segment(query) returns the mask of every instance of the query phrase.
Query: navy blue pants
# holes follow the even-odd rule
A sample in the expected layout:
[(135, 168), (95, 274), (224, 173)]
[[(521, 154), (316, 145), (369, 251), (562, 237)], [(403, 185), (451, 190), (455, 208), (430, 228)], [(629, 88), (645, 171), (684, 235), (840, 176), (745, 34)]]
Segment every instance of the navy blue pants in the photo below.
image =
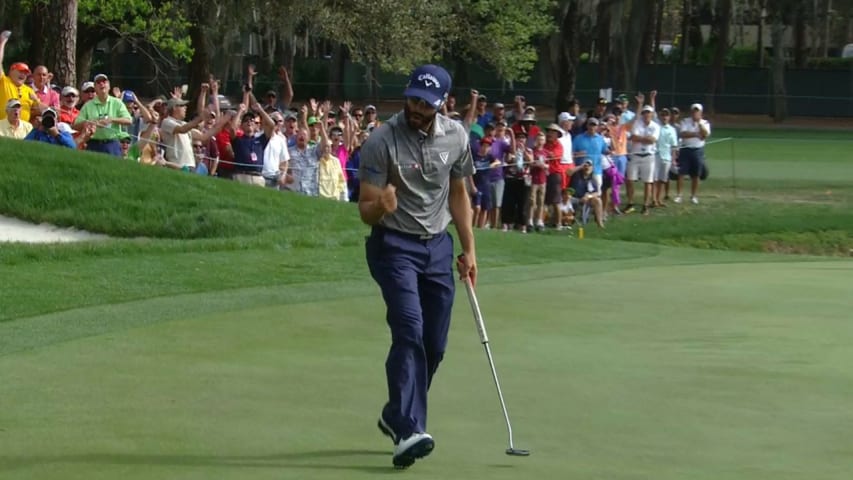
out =
[(426, 431), (427, 415), (427, 392), (446, 348), (452, 305), (455, 293), (453, 239), (446, 231), (428, 240), (375, 226), (366, 243), (367, 262), (372, 276), (379, 286), (387, 307), (386, 320), (390, 328), (392, 344), (386, 361), (388, 401), (381, 414), (400, 440), (414, 433)]
[(89, 151), (104, 153), (119, 157), (122, 157), (120, 144), (118, 140), (103, 141), (95, 140), (88, 140), (85, 148)]

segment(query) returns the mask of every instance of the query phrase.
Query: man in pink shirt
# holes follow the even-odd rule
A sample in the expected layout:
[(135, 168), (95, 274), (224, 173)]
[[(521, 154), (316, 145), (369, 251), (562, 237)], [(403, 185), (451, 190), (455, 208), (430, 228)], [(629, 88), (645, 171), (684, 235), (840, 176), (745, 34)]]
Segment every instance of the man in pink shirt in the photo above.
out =
[(60, 97), (59, 93), (51, 88), (50, 83), (53, 75), (49, 73), (47, 67), (40, 65), (33, 70), (33, 88), (41, 104), (57, 110), (60, 108)]

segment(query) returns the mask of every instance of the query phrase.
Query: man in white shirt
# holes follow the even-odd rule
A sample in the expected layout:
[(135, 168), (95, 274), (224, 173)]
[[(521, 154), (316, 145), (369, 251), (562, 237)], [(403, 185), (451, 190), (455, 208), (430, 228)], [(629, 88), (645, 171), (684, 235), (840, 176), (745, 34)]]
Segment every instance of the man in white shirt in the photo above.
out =
[(558, 123), (564, 134), (559, 139), (563, 149), (563, 153), (561, 161), (562, 165), (568, 165), (566, 168), (566, 175), (571, 175), (574, 168), (571, 131), (576, 118), (568, 112), (561, 112), (558, 117)]
[(631, 135), (629, 141), (630, 161), (627, 168), (627, 187), (628, 205), (625, 212), (633, 210), (634, 188), (634, 182), (641, 181), (644, 185), (644, 200), (642, 214), (648, 216), (655, 178), (655, 160), (656, 146), (660, 133), (660, 126), (652, 120), (655, 112), (651, 105), (645, 105), (641, 111), (641, 118), (634, 120), (630, 131)]
[(210, 138), (214, 136), (223, 128), (225, 124), (231, 121), (235, 114), (221, 115), (216, 124), (203, 134), (198, 128), (210, 114), (208, 113), (199, 115), (190, 122), (185, 122), (188, 101), (172, 97), (167, 104), (167, 111), (168, 115), (163, 121), (160, 128), (162, 142), (165, 147), (165, 160), (187, 170), (197, 167), (192, 146), (192, 140), (200, 140), (203, 144), (208, 142)]
[(682, 146), (679, 156), (679, 163), (680, 169), (677, 184), (677, 195), (674, 201), (681, 204), (682, 198), (681, 194), (682, 188), (682, 175), (689, 175), (691, 179), (691, 203), (698, 204), (697, 195), (700, 175), (704, 167), (704, 148), (706, 139), (711, 133), (710, 123), (702, 117), (703, 109), (701, 104), (696, 103), (691, 106), (691, 116), (682, 120), (680, 124), (679, 135), (682, 142)]
[(284, 124), (284, 117), (281, 112), (275, 111), (269, 115), (275, 123), (273, 134), (270, 138), (264, 150), (264, 163), (262, 172), (262, 176), (265, 178), (267, 187), (279, 189), (278, 188), (286, 184), (286, 175), (290, 158), (288, 146), (288, 140), (282, 132), (282, 128)]

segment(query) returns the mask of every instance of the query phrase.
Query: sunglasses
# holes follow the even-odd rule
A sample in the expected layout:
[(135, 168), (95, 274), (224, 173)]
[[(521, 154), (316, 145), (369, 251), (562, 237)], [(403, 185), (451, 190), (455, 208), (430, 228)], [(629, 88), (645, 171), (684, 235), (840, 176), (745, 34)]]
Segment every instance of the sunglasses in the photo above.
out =
[(88, 89), (90, 90), (85, 90), (84, 93), (90, 94), (94, 94), (95, 92), (95, 90), (93, 89)]
[(204, 146), (200, 144), (195, 144), (193, 145), (192, 146), (193, 150), (203, 150), (204, 148)]
[(68, 98), (76, 98), (79, 97), (75, 94), (67, 94), (63, 97)]

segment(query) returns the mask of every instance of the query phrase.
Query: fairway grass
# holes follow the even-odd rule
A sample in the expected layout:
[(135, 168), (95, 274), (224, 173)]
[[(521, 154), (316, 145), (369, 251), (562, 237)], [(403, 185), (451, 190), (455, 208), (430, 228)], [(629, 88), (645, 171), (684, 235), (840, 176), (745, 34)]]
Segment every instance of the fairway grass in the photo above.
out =
[[(690, 479), (844, 479), (853, 467), (847, 426), (853, 421), (850, 341), (853, 331), (845, 298), (853, 264), (846, 262), (725, 263), (672, 266), (648, 259), (602, 262), (601, 273), (568, 274), (577, 264), (496, 268), (485, 272), (479, 294), (519, 447), (532, 449), (531, 458), (505, 457), (506, 435), (496, 395), (462, 290), (458, 292), (449, 350), (431, 391), (430, 430), (437, 440), (436, 451), (404, 474), (414, 478), (502, 479), (529, 478)], [(390, 472), (390, 443), (375, 429), (375, 418), (384, 400), (383, 366), (388, 340), (381, 303), (372, 285), (326, 285), (329, 299), (309, 288), (261, 307), (243, 303), (224, 313), (174, 313), (175, 303), (164, 298), (106, 309), (98, 308), (29, 319), (34, 329), (90, 315), (104, 320), (102, 331), (58, 341), (37, 337), (26, 350), (1, 356), (0, 479), (150, 479), (370, 478)], [(193, 305), (221, 304), (218, 293), (185, 297)], [(110, 329), (105, 314), (121, 324), (131, 310), (148, 315)], [(1, 338), (18, 322), (0, 324)], [(605, 291), (616, 298), (592, 302)], [(263, 298), (262, 292), (247, 292), (247, 298)]]

